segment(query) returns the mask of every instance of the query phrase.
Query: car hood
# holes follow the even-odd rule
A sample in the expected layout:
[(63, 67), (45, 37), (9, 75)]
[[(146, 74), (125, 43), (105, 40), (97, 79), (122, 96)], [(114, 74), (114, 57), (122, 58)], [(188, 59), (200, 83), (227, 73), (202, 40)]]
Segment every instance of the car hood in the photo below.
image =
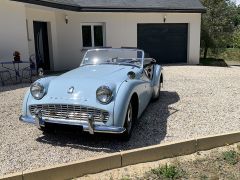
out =
[[(137, 73), (139, 72), (139, 68), (131, 66), (113, 65), (91, 65), (89, 66), (84, 66), (68, 72), (52, 80), (49, 85), (47, 95), (52, 98), (57, 98), (78, 99), (82, 99), (86, 100), (90, 98), (90, 97), (94, 95), (94, 100), (97, 88), (104, 85), (110, 87), (115, 94), (122, 82), (128, 79), (127, 73), (130, 71)], [(68, 92), (73, 86), (73, 93)]]

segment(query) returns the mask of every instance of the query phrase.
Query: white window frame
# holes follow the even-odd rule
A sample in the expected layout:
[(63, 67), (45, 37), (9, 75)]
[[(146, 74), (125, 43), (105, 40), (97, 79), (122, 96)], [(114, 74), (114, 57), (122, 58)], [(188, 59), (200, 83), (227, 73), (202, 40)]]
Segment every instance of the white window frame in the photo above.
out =
[[(89, 49), (97, 47), (105, 47), (106, 45), (106, 32), (105, 23), (81, 23), (81, 28), (82, 44), (82, 48), (85, 49)], [(84, 47), (83, 44), (83, 39), (82, 26), (91, 26), (91, 34), (92, 46), (90, 47)], [(94, 26), (102, 26), (103, 32), (103, 46), (95, 46), (95, 42), (94, 31)]]

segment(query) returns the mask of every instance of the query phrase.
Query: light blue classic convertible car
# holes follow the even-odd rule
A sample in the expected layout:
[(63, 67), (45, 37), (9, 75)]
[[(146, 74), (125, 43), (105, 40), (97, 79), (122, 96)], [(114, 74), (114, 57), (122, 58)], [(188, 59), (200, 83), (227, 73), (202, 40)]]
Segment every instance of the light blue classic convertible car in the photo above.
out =
[(104, 49), (96, 49), (88, 50), (84, 56), (80, 67), (64, 74), (60, 76), (48, 77), (42, 78), (33, 83), (25, 96), (22, 109), (22, 113), (20, 120), (26, 122), (35, 124), (40, 129), (44, 131), (48, 129), (48, 125), (59, 124), (80, 126), (83, 130), (93, 134), (96, 132), (105, 133), (113, 133), (120, 134), (126, 138), (130, 137), (134, 123), (141, 115), (147, 106), (151, 99), (158, 99), (160, 95), (161, 85), (163, 82), (163, 74), (161, 66), (157, 64), (155, 60), (151, 58), (145, 58), (144, 51), (137, 49), (120, 49), (106, 48)]

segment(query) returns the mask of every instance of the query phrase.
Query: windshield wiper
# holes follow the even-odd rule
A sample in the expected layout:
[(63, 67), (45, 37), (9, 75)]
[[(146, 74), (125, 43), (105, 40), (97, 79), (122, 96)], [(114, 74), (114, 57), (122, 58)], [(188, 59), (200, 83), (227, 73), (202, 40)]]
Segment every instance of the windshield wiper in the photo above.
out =
[(140, 60), (130, 60), (132, 61), (128, 61), (128, 63), (141, 62)]
[(101, 63), (98, 64), (117, 64), (119, 63), (109, 62), (105, 62)]

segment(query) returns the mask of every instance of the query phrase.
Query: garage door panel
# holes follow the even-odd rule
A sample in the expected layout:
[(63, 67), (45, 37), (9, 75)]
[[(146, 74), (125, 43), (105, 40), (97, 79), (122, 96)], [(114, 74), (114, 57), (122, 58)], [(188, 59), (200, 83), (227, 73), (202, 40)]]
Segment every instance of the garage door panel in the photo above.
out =
[(188, 24), (138, 24), (138, 48), (143, 49), (152, 57), (156, 59), (160, 64), (169, 63), (186, 63), (187, 61), (187, 50), (188, 28)]

